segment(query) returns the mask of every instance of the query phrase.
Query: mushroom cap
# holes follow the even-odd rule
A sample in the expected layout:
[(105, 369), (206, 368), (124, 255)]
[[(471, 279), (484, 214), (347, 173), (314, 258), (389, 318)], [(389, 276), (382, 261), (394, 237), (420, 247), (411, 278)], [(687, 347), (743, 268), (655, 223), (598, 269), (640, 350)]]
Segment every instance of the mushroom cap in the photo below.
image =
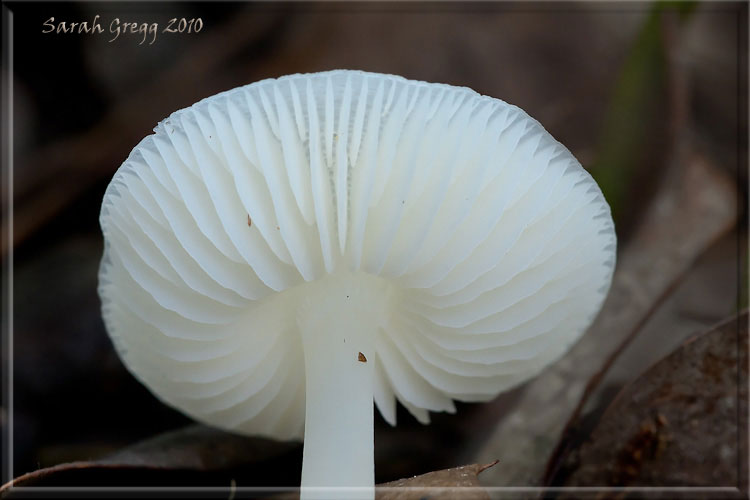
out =
[(396, 398), (421, 422), (429, 421), (428, 411), (453, 411), (453, 401), (485, 401), (533, 376), (564, 353), (593, 321), (609, 289), (615, 261), (616, 238), (608, 204), (595, 182), (571, 154), (522, 109), (466, 88), (408, 80), (398, 76), (339, 70), (265, 80), (213, 96), (172, 114), (134, 148), (106, 189), (100, 219), (105, 241), (99, 288), (106, 328), (127, 368), (161, 400), (202, 422), (241, 433), (286, 439), (303, 437), (305, 415), (305, 378), (303, 354), (295, 314), (321, 278), (344, 272), (374, 280), (388, 293), (376, 340), (374, 400), (386, 420), (394, 424)]

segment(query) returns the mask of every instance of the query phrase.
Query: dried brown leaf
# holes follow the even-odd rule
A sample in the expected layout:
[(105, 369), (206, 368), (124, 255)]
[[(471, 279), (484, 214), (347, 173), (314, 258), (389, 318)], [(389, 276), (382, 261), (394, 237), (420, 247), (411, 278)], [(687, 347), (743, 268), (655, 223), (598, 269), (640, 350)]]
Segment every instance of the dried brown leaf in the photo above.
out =
[(176, 431), (168, 432), (128, 447), (96, 462), (100, 464), (139, 466), (162, 468), (204, 470), (218, 470), (246, 463), (269, 459), (284, 453), (298, 446), (300, 443), (275, 441), (269, 439), (245, 437), (200, 425), (193, 425)]
[(457, 498), (476, 500), (490, 499), (489, 495), (479, 482), (478, 474), (496, 465), (498, 461), (487, 464), (473, 464), (444, 470), (436, 471), (406, 479), (399, 480), (379, 485), (376, 490), (376, 500), (419, 500), (425, 498), (432, 500), (449, 500)]
[[(89, 486), (105, 484), (109, 486), (142, 486), (165, 485), (226, 484), (229, 477), (240, 472), (254, 469), (259, 479), (269, 481), (275, 480), (264, 469), (275, 467), (275, 459), (284, 459), (288, 464), (293, 462), (287, 454), (299, 447), (299, 443), (274, 441), (269, 439), (245, 437), (200, 425), (193, 425), (176, 431), (169, 432), (141, 442), (98, 460), (69, 462), (41, 469), (22, 475), (0, 487), (0, 494), (6, 495), (13, 488), (21, 486)], [(256, 482), (251, 473), (241, 477), (245, 486)]]
[[(452, 500), (457, 498), (471, 500), (490, 500), (487, 490), (478, 482), (478, 475), (484, 471), (493, 467), (499, 461), (495, 461), (487, 464), (474, 464), (436, 471), (377, 485), (375, 496), (375, 500)], [(273, 500), (295, 500), (299, 498), (299, 491), (275, 496)]]
[[(747, 426), (747, 382), (748, 316), (746, 312), (692, 339), (644, 373), (622, 391), (605, 413), (590, 438), (575, 455), (578, 463), (569, 473), (565, 486), (720, 486), (736, 487), (739, 483), (738, 471), (748, 469), (739, 463), (747, 454), (746, 440), (740, 434)], [(560, 498), (574, 498), (564, 494)]]

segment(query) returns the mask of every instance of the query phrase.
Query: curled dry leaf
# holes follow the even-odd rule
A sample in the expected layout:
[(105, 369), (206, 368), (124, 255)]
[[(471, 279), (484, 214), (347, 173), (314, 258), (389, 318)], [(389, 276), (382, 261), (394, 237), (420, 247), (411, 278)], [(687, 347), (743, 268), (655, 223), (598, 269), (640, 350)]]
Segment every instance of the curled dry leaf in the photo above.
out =
[[(625, 388), (607, 410), (588, 441), (577, 452), (567, 455), (566, 476), (559, 481), (566, 486), (663, 486), (746, 487), (746, 477), (738, 477), (738, 471), (747, 471), (747, 464), (740, 463), (747, 458), (747, 436), (742, 434), (747, 427), (747, 388), (748, 316), (747, 311), (709, 331), (693, 338), (647, 371)], [(575, 494), (562, 494), (560, 498), (573, 498)]]
[(417, 500), (427, 498), (431, 500), (448, 500), (456, 498), (476, 500), (490, 499), (489, 495), (479, 482), (477, 475), (499, 463), (497, 460), (488, 464), (474, 464), (432, 472), (407, 479), (403, 479), (379, 485), (376, 489), (376, 500)]

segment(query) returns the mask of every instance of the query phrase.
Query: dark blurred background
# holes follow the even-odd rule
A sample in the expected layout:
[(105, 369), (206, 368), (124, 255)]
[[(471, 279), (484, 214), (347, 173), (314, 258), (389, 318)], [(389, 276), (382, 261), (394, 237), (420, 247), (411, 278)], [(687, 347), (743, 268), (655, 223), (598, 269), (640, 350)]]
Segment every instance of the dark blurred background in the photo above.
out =
[[(161, 404), (122, 367), (103, 328), (96, 289), (102, 241), (97, 221), (102, 197), (111, 176), (135, 144), (168, 114), (215, 93), (269, 77), (342, 68), (398, 74), (408, 78), (464, 86), (522, 107), (571, 151), (599, 182), (614, 211), (621, 253), (651, 209), (660, 190), (686, 163), (700, 157), (733, 197), (731, 229), (705, 247), (691, 277), (699, 282), (659, 328), (666, 349), (737, 310), (746, 300), (746, 251), (737, 245), (746, 240), (747, 170), (747, 4), (727, 2), (611, 3), (415, 2), (299, 3), (105, 2), (3, 2), (4, 50), (12, 23), (13, 69), (4, 61), (3, 76), (13, 83), (13, 231), (8, 241), (9, 212), (3, 211), (3, 257), (13, 248), (13, 350), (4, 342), (4, 360), (13, 359), (13, 476), (64, 462), (99, 458), (138, 441), (191, 423), (185, 417)], [(497, 422), (503, 419), (525, 388), (520, 388), (489, 405), (460, 405), (458, 416), (434, 415), (432, 426), (423, 428), (400, 408), (398, 428), (389, 428), (377, 415), (376, 444), (378, 482), (472, 461)], [(43, 33), (45, 20), (92, 23), (97, 15), (105, 34)], [(158, 23), (158, 34), (123, 34), (113, 41), (108, 24), (117, 17), (121, 22)], [(265, 478), (276, 484), (298, 484), (299, 446), (282, 456), (289, 469)], [(625, 353), (608, 398), (643, 369), (627, 364), (641, 356), (638, 350)], [(200, 33), (161, 33), (171, 18), (202, 19)], [(3, 208), (9, 203), (7, 177), (3, 189)], [(5, 405), (0, 420), (6, 431), (9, 417)], [(169, 478), (180, 485), (184, 476)], [(7, 326), (10, 311), (2, 311)]]

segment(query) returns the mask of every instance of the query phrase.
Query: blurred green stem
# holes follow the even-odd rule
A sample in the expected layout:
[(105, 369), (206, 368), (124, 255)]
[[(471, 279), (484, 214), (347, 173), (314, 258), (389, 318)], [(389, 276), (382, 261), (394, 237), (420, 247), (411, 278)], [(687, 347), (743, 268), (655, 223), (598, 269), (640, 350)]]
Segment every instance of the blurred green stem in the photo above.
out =
[(681, 2), (657, 3), (653, 5), (622, 68), (614, 89), (610, 105), (604, 121), (596, 158), (591, 170), (610, 204), (615, 222), (620, 222), (624, 212), (624, 203), (634, 180), (642, 170), (648, 151), (655, 148), (669, 148), (668, 144), (655, 143), (669, 118), (663, 111), (668, 108), (663, 101), (668, 77), (662, 26), (662, 19), (665, 9), (676, 10), (681, 21), (686, 21), (697, 2)]

